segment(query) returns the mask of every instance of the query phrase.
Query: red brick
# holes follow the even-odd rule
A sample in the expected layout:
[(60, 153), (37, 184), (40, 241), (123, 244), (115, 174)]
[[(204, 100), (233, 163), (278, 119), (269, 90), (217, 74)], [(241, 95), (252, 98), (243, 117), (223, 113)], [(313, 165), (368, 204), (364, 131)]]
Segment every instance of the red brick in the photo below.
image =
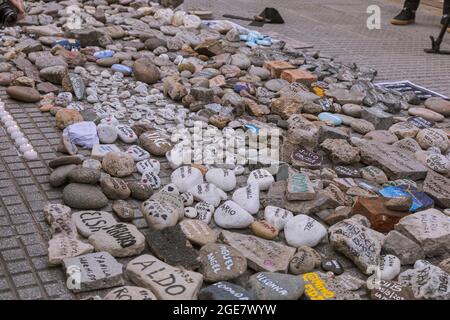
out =
[(264, 63), (264, 67), (270, 71), (273, 78), (279, 78), (284, 70), (293, 69), (296, 67), (292, 65), (287, 62), (278, 60), (276, 61), (265, 61)]
[(313, 74), (308, 71), (299, 69), (296, 69), (292, 70), (284, 70), (281, 74), (281, 79), (287, 80), (289, 83), (297, 82), (301, 83), (307, 86), (309, 86), (314, 82), (318, 80), (317, 76)]

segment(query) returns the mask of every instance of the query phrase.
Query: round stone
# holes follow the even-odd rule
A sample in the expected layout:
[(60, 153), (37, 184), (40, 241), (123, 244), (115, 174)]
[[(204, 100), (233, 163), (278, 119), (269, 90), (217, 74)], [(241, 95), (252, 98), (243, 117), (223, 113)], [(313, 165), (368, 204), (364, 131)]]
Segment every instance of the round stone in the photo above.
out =
[(420, 146), (425, 150), (431, 147), (437, 147), (442, 151), (440, 152), (445, 152), (448, 148), (449, 140), (446, 134), (443, 130), (439, 129), (428, 128), (420, 130), (416, 137), (416, 139)]
[(223, 204), (219, 207), (218, 207), (214, 213), (214, 219), (217, 225), (223, 228), (228, 229), (240, 229), (247, 228), (254, 220), (251, 214), (246, 211), (233, 201), (229, 200)]
[(321, 257), (319, 253), (311, 247), (306, 246), (302, 246), (297, 249), (297, 251), (291, 260), (289, 264), (289, 270), (291, 274), (297, 275), (307, 273), (312, 271), (321, 264)]
[(352, 117), (359, 118), (361, 117), (362, 107), (362, 106), (354, 104), (345, 104), (342, 106), (342, 110), (344, 114)]
[(247, 180), (247, 184), (252, 184), (250, 183), (255, 182), (258, 184), (259, 188), (261, 191), (268, 190), (269, 188), (275, 180), (271, 173), (269, 172), (265, 169), (257, 169), (251, 172), (250, 172), (249, 176)]
[(341, 264), (338, 260), (334, 259), (324, 259), (321, 263), (321, 268), (326, 271), (329, 271), (336, 275), (341, 275), (344, 271), (344, 270)]
[(109, 199), (116, 200), (123, 200), (129, 198), (131, 192), (129, 188), (125, 181), (119, 178), (111, 177), (106, 177), (101, 179), (100, 184), (103, 192)]
[(29, 87), (15, 86), (9, 86), (6, 91), (9, 96), (14, 99), (19, 101), (32, 103), (33, 102), (38, 102), (41, 98), (39, 92), (35, 89)]
[(199, 260), (201, 264), (200, 272), (203, 274), (205, 282), (214, 282), (231, 280), (236, 278), (243, 274), (247, 269), (247, 259), (238, 251), (230, 246), (223, 244), (209, 243), (202, 247), (199, 253)]
[(111, 175), (115, 177), (123, 177), (131, 175), (135, 169), (135, 164), (134, 160), (132, 156), (124, 152), (110, 152), (104, 156), (102, 162), (102, 166), (105, 171)]
[(285, 225), (284, 230), (286, 241), (289, 245), (295, 247), (305, 246), (313, 247), (317, 245), (327, 234), (327, 229), (321, 224), (319, 222), (308, 216), (303, 214), (300, 214), (288, 220)]
[(185, 211), (184, 215), (186, 218), (193, 219), (197, 218), (198, 214), (197, 210), (193, 207), (185, 207)]
[(97, 127), (97, 132), (100, 142), (104, 144), (109, 144), (114, 143), (117, 139), (118, 135), (116, 127), (112, 125), (108, 124), (99, 124)]
[(133, 181), (127, 183), (129, 189), (130, 189), (132, 198), (142, 201), (144, 201), (148, 199), (152, 196), (153, 192), (153, 187), (147, 184), (135, 181)]
[(115, 200), (112, 205), (112, 209), (113, 211), (118, 217), (120, 221), (128, 222), (132, 221), (135, 217), (135, 210), (129, 205), (127, 201), (121, 200)]
[(294, 217), (293, 213), (285, 209), (273, 206), (267, 206), (265, 209), (264, 214), (264, 218), (270, 225), (274, 227), (279, 231), (283, 230), (287, 221)]
[(66, 205), (72, 208), (81, 209), (98, 209), (104, 207), (109, 203), (107, 198), (98, 187), (92, 185), (75, 183), (71, 183), (64, 188), (63, 193), (63, 200)]
[(399, 139), (410, 138), (415, 138), (420, 129), (412, 124), (411, 122), (405, 121), (404, 122), (400, 122), (392, 125), (388, 130), (390, 132), (396, 135)]
[(440, 154), (428, 154), (425, 159), (427, 166), (438, 173), (447, 174), (450, 172), (450, 160), (446, 157)]
[(215, 185), (222, 190), (226, 192), (230, 191), (234, 189), (236, 185), (236, 178), (234, 172), (234, 171), (226, 169), (216, 168), (215, 168), (208, 170), (208, 171), (205, 176), (206, 181), (207, 181)]
[(193, 186), (203, 183), (203, 177), (202, 172), (198, 169), (193, 167), (187, 166), (183, 166), (172, 172), (171, 177), (171, 182), (176, 185), (180, 192), (185, 192)]
[(362, 134), (366, 134), (370, 132), (375, 130), (375, 128), (373, 124), (366, 120), (360, 119), (356, 119), (351, 122), (350, 127), (356, 132)]
[(385, 130), (375, 130), (368, 133), (364, 136), (364, 139), (366, 139), (387, 144), (392, 144), (398, 141), (398, 140), (397, 136), (389, 131)]
[(82, 167), (84, 168), (88, 168), (98, 170), (102, 169), (102, 166), (100, 161), (95, 159), (87, 159), (82, 162)]
[(256, 214), (259, 210), (260, 206), (260, 193), (258, 184), (256, 182), (248, 184), (247, 186), (238, 189), (234, 192), (232, 196), (232, 200), (239, 204), (243, 208), (252, 214)]
[(388, 181), (388, 179), (384, 171), (377, 167), (373, 166), (366, 166), (368, 167), (361, 168), (360, 171), (361, 177), (371, 182), (376, 182), (374, 183), (382, 184)]

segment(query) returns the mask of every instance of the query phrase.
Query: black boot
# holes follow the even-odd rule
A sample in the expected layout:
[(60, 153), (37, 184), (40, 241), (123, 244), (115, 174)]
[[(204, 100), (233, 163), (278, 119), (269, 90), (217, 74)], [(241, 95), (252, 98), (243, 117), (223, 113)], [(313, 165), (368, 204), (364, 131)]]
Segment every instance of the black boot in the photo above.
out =
[[(446, 19), (450, 19), (450, 14), (446, 14), (442, 16), (441, 21), (441, 26), (442, 26), (446, 23)], [(450, 24), (447, 29), (447, 32), (450, 32)]]
[(415, 15), (416, 11), (411, 9), (407, 7), (404, 7), (401, 12), (391, 20), (391, 24), (398, 25), (404, 25), (411, 24), (415, 22)]

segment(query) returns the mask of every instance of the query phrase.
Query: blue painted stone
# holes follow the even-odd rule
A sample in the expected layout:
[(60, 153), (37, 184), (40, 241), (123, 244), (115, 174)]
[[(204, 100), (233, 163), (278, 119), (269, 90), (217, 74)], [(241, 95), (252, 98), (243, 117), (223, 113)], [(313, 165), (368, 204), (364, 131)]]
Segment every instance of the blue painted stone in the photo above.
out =
[(415, 187), (404, 185), (399, 186), (391, 186), (380, 189), (379, 192), (382, 196), (390, 198), (403, 197), (411, 197), (413, 201), (412, 205), (409, 210), (411, 212), (415, 212), (424, 210), (433, 206), (434, 202), (430, 197), (423, 192), (419, 191)]
[(115, 52), (111, 50), (101, 50), (103, 51), (98, 51), (94, 53), (94, 57), (95, 57), (99, 59), (112, 57), (113, 56)]
[(341, 125), (343, 121), (342, 120), (341, 118), (333, 114), (327, 112), (323, 112), (318, 115), (318, 118), (322, 121), (326, 121), (331, 122), (335, 125), (337, 126)]
[(116, 72), (120, 72), (126, 74), (131, 74), (132, 72), (132, 68), (121, 64), (113, 64), (111, 68), (112, 70)]

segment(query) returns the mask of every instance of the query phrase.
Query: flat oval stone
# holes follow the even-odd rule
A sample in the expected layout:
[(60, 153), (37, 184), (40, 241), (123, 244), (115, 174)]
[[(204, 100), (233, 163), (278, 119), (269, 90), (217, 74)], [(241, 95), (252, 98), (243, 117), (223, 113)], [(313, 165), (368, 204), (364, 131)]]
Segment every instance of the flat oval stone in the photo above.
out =
[(318, 118), (322, 121), (325, 122), (331, 122), (332, 124), (336, 126), (340, 126), (342, 123), (342, 119), (335, 115), (331, 113), (325, 112), (318, 114)]
[(296, 276), (285, 274), (269, 272), (261, 272), (253, 275), (249, 278), (248, 285), (249, 291), (253, 292), (258, 300), (297, 300), (303, 295), (304, 289), (304, 283), (302, 279)]
[(215, 207), (219, 206), (220, 202), (227, 199), (227, 194), (223, 191), (212, 184), (208, 183), (202, 183), (194, 186), (187, 191), (193, 194), (195, 200), (205, 202), (211, 204)]
[(203, 275), (206, 282), (213, 282), (231, 280), (237, 278), (245, 272), (247, 268), (247, 263), (246, 258), (235, 249), (225, 244), (219, 244), (211, 243), (202, 247), (199, 253), (199, 260), (201, 264), (200, 271)]
[(123, 200), (129, 198), (131, 192), (127, 185), (125, 181), (119, 178), (111, 177), (106, 177), (102, 179), (101, 178), (100, 184), (103, 192), (109, 199), (116, 200)]
[(146, 220), (148, 225), (152, 228), (158, 230), (166, 228), (171, 226), (175, 226), (179, 219), (179, 215), (173, 208), (169, 207), (165, 207), (164, 204), (155, 200), (149, 199), (141, 204), (141, 210)]
[(342, 266), (337, 259), (326, 259), (321, 262), (321, 266), (323, 270), (332, 272), (333, 274), (338, 275), (342, 274), (344, 271), (343, 267)]
[(251, 172), (250, 173), (247, 181), (247, 185), (253, 182), (257, 182), (259, 187), (261, 191), (269, 189), (270, 185), (275, 181), (274, 177), (266, 170), (264, 169), (257, 169)]
[(200, 220), (185, 219), (180, 222), (180, 226), (182, 231), (190, 242), (196, 245), (202, 246), (209, 243), (213, 243), (218, 239), (218, 234), (213, 230), (204, 222)]
[(117, 140), (118, 134), (116, 127), (112, 125), (102, 123), (104, 124), (99, 124), (97, 127), (97, 132), (100, 142), (105, 144), (109, 144), (113, 143)]
[(139, 173), (143, 174), (144, 172), (151, 171), (158, 175), (160, 171), (160, 163), (158, 160), (154, 159), (145, 159), (147, 160), (140, 161), (136, 163), (136, 167)]
[(203, 183), (203, 177), (202, 172), (198, 169), (193, 167), (187, 166), (183, 166), (172, 172), (171, 177), (171, 182), (175, 184), (178, 188), (180, 192), (185, 192), (193, 186)]
[(139, 146), (137, 145), (132, 145), (134, 146), (130, 146), (126, 151), (126, 153), (130, 154), (136, 162), (142, 161), (150, 158), (150, 154), (145, 150)]
[(114, 218), (112, 214), (104, 211), (95, 211), (91, 210), (89, 211), (82, 211), (76, 212), (72, 215), (72, 219), (74, 222), (79, 233), (87, 238), (96, 232), (102, 229), (102, 228), (117, 224), (117, 222)]
[(139, 140), (142, 147), (153, 155), (158, 156), (162, 156), (172, 149), (173, 146), (166, 136), (165, 136), (160, 132), (156, 130), (151, 131), (147, 131), (140, 135)]
[(124, 177), (132, 174), (135, 168), (135, 164), (134, 160), (132, 156), (124, 152), (109, 152), (103, 157), (102, 164), (103, 170), (104, 170), (111, 175), (115, 177)]
[(253, 294), (249, 292), (245, 289), (235, 284), (228, 282), (217, 282), (200, 290), (198, 297), (199, 300), (254, 300), (255, 298)]
[(286, 222), (290, 219), (294, 217), (293, 213), (285, 209), (273, 206), (267, 206), (265, 209), (264, 214), (264, 218), (269, 224), (273, 226), (278, 230), (280, 231), (284, 229)]
[(85, 184), (74, 183), (70, 183), (64, 188), (63, 193), (63, 197), (64, 203), (68, 206), (72, 208), (81, 209), (100, 209), (108, 204), (108, 199), (97, 186)]
[(288, 220), (285, 225), (284, 230), (286, 241), (288, 244), (294, 247), (298, 247), (306, 245), (312, 247), (316, 246), (327, 234), (327, 229), (317, 221), (310, 217), (306, 215), (300, 214)]
[(99, 181), (100, 177), (100, 170), (87, 168), (80, 167), (76, 167), (78, 168), (75, 168), (69, 172), (68, 177), (72, 183), (73, 182), (85, 184), (95, 184)]
[(157, 175), (152, 171), (147, 171), (146, 173), (145, 171), (141, 178), (141, 183), (149, 186), (154, 190), (159, 189), (161, 185), (161, 180), (159, 176)]
[(129, 125), (117, 125), (116, 127), (119, 138), (125, 143), (132, 143), (136, 141), (137, 141), (138, 138), (136, 134)]
[(297, 249), (297, 251), (289, 263), (289, 270), (292, 274), (297, 275), (307, 273), (312, 271), (321, 264), (321, 257), (319, 253), (311, 247), (306, 246), (302, 246)]
[(278, 236), (279, 230), (263, 220), (257, 220), (259, 221), (254, 221), (250, 226), (251, 229), (253, 233), (257, 236), (265, 239), (272, 240), (276, 238)]
[(251, 214), (250, 214), (233, 201), (229, 200), (224, 203), (224, 204), (217, 208), (214, 214), (214, 219), (217, 225), (223, 228), (228, 229), (234, 228), (238, 229), (247, 228), (254, 220)]
[(118, 216), (120, 221), (128, 222), (132, 221), (135, 217), (135, 210), (129, 205), (127, 201), (121, 200), (117, 200), (113, 202), (112, 207), (113, 212)]
[(438, 122), (442, 122), (445, 118), (443, 115), (433, 111), (429, 109), (418, 107), (408, 108), (408, 113), (411, 115), (415, 116), (419, 116), (427, 120)]
[(153, 189), (150, 185), (135, 181), (133, 181), (127, 183), (129, 189), (130, 189), (132, 198), (142, 201), (144, 201), (150, 198), (153, 194)]
[(35, 89), (29, 87), (13, 86), (9, 86), (6, 91), (9, 96), (14, 99), (19, 101), (32, 103), (33, 102), (37, 102), (39, 101), (41, 97), (39, 92)]

